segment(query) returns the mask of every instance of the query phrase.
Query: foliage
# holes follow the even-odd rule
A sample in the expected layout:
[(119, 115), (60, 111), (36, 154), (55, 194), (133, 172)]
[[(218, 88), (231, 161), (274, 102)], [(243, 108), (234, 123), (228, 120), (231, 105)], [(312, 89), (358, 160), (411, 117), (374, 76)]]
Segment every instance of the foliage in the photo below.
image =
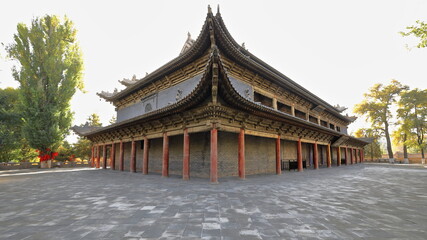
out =
[(90, 115), (87, 120), (85, 124), (81, 125), (83, 126), (87, 126), (100, 127), (102, 126), (102, 123), (101, 123), (99, 115), (95, 113), (94, 113)]
[(418, 25), (413, 25), (405, 28), (409, 31), (405, 32), (401, 32), (399, 33), (403, 36), (408, 36), (412, 35), (418, 38), (419, 38), (419, 43), (417, 44), (417, 48), (423, 48), (427, 47), (427, 24), (422, 21), (417, 20), (416, 23)]
[(83, 63), (81, 55), (76, 39), (76, 32), (71, 21), (66, 18), (62, 20), (56, 16), (47, 15), (41, 18), (34, 18), (30, 27), (20, 22), (17, 27), (17, 32), (14, 36), (14, 42), (6, 48), (9, 57), (18, 62), (19, 66), (12, 69), (14, 79), (20, 83), (20, 103), (23, 124), (22, 131), (30, 146), (39, 150), (42, 154), (48, 149), (56, 150), (66, 135), (71, 124), (73, 114), (70, 110), (70, 101), (76, 90), (83, 90), (82, 73)]
[(369, 157), (371, 158), (371, 160), (378, 158), (381, 158), (382, 154), (381, 146), (379, 142), (379, 137), (380, 139), (381, 135), (376, 129), (370, 128), (363, 128), (359, 129), (354, 132), (354, 136), (358, 138), (371, 138), (372, 142), (364, 147), (364, 154)]
[(117, 120), (116, 118), (117, 117), (113, 115), (111, 119), (109, 120), (109, 124), (115, 124)]
[(354, 112), (360, 115), (366, 115), (367, 120), (371, 122), (371, 127), (382, 134), (383, 134), (386, 139), (387, 146), (387, 150), (389, 158), (393, 158), (393, 154), (392, 150), (390, 134), (389, 129), (390, 124), (390, 120), (392, 116), (390, 109), (391, 105), (396, 102), (396, 98), (400, 92), (408, 88), (396, 80), (392, 80), (389, 85), (377, 84), (370, 88), (369, 92), (364, 94), (365, 98), (363, 101), (355, 106)]
[(12, 88), (7, 88), (5, 89), (0, 89), (0, 162), (8, 162), (20, 158), (21, 135), (21, 131), (22, 123), (20, 119), (20, 115), (19, 110), (17, 106), (19, 102), (19, 90)]
[(421, 90), (417, 88), (409, 91), (405, 91), (401, 93), (401, 97), (398, 103), (399, 108), (397, 112), (402, 121), (401, 127), (403, 132), (407, 135), (407, 139), (405, 139), (405, 144), (410, 147), (414, 147), (419, 150), (422, 154), (422, 158), (424, 158), (424, 150), (426, 146), (427, 130), (427, 90)]
[(83, 159), (90, 159), (92, 148), (91, 150), (92, 145), (91, 141), (87, 139), (83, 138), (79, 138), (77, 142), (77, 143), (74, 144), (73, 151), (73, 155), (74, 153), (76, 157)]
[(73, 153), (73, 146), (65, 140), (58, 149), (58, 157), (57, 155), (56, 160), (63, 161), (69, 160), (69, 159)]

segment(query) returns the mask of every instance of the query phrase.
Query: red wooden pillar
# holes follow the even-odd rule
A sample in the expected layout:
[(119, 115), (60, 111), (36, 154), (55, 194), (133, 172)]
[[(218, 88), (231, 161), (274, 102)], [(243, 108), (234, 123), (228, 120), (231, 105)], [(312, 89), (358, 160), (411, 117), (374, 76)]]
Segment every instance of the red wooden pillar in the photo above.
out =
[(327, 163), (327, 167), (330, 168), (331, 166), (331, 160), (332, 162), (331, 157), (331, 147), (329, 143), (327, 146), (326, 153)]
[(341, 149), (339, 145), (337, 148), (337, 166), (341, 166)]
[(314, 169), (318, 169), (319, 168), (318, 159), (318, 145), (316, 141), (313, 145), (313, 157), (314, 165)]
[(103, 146), (103, 169), (106, 169), (107, 167), (107, 150), (106, 152), (107, 148), (106, 150), (107, 147), (105, 143)]
[(168, 177), (168, 173), (169, 155), (169, 141), (168, 136), (166, 132), (164, 132), (163, 135), (163, 156), (162, 173), (162, 177)]
[(276, 139), (276, 173), (277, 175), (281, 174), (281, 159), (280, 144), (281, 138), (280, 140), (280, 135), (278, 135)]
[(119, 170), (122, 171), (124, 170), (124, 156), (123, 141), (120, 141), (119, 156)]
[(113, 142), (111, 147), (110, 156), (111, 161), (110, 162), (110, 168), (111, 170), (115, 170), (115, 143)]
[(149, 153), (149, 141), (147, 137), (145, 135), (144, 139), (144, 143), (143, 156), (142, 173), (146, 175), (147, 173), (148, 175), (148, 171)]
[(354, 159), (353, 148), (350, 148), (350, 158), (351, 164), (354, 164)]
[(132, 140), (131, 145), (131, 155), (130, 168), (130, 172), (136, 172), (136, 141)]
[(95, 155), (94, 154), (95, 148), (96, 147), (92, 146), (91, 158), (90, 165), (92, 167), (94, 167), (94, 161)]
[(355, 160), (355, 164), (359, 163), (358, 162), (359, 154), (358, 153), (358, 149), (354, 149)]
[(302, 153), (302, 147), (301, 138), (299, 138), (297, 144), (297, 159), (298, 171), (301, 172), (303, 171)]
[(239, 133), (238, 140), (238, 172), (239, 176), (241, 179), (245, 179), (245, 130), (242, 128), (241, 128)]
[(96, 168), (100, 168), (100, 145), (98, 145), (97, 148), (97, 155), (96, 164)]
[(183, 180), (189, 180), (189, 175), (190, 175), (189, 171), (190, 159), (190, 139), (187, 128), (184, 129), (183, 140), (183, 161), (182, 174)]
[(211, 136), (210, 155), (210, 182), (213, 183), (217, 183), (218, 181), (217, 165), (218, 159), (218, 130), (217, 130), (214, 125), (210, 132)]
[(344, 149), (345, 150), (344, 154), (345, 160), (345, 165), (348, 165), (348, 151), (346, 146)]

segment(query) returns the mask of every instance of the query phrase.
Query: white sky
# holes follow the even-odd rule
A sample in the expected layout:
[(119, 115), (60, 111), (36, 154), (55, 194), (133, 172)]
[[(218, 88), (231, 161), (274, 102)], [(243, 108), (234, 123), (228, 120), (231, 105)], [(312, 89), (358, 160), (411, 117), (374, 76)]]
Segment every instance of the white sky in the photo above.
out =
[[(84, 57), (85, 70), (84, 75), (86, 94), (78, 92), (72, 100), (72, 109), (75, 113), (74, 124), (83, 124), (91, 113), (98, 113), (105, 126), (115, 113), (113, 106), (96, 96), (97, 92), (124, 88), (116, 81), (123, 78), (131, 78), (133, 74), (140, 78), (153, 71), (178, 55), (189, 31), (195, 39), (200, 31), (206, 17), (208, 3), (216, 13), (216, 6), (220, 3), (221, 13), (227, 27), (237, 42), (245, 42), (246, 48), (258, 57), (332, 105), (339, 104), (350, 108), (347, 112), (351, 115), (354, 105), (362, 101), (364, 93), (375, 83), (387, 83), (393, 78), (413, 88), (427, 88), (427, 73), (426, 69), (427, 49), (414, 49), (408, 51), (404, 44), (415, 45), (415, 39), (401, 36), (397, 33), (418, 20), (427, 21), (427, 1), (417, 0), (369, 0), (347, 1), (342, 0), (304, 1), (153, 1), (71, 1), (45, 0), (31, 1), (13, 0), (2, 4), (0, 11), (0, 42), (10, 44), (18, 22), (30, 23), (33, 17), (49, 14), (66, 15), (74, 22), (78, 32), (78, 38)], [(14, 62), (4, 60), (5, 54), (3, 48), (0, 52), (0, 88), (19, 86), (11, 75), (10, 69)], [(367, 125), (361, 118), (350, 126), (350, 132)]]

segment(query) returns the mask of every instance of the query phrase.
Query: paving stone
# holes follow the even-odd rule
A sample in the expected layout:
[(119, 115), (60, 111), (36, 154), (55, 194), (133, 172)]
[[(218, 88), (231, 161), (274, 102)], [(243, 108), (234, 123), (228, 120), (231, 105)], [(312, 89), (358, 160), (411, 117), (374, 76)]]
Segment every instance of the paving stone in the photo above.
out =
[(0, 174), (0, 239), (128, 239), (318, 239), (427, 239), (427, 186), (424, 181), (427, 177), (427, 169), (385, 165), (358, 164), (354, 165), (296, 172), (284, 172), (281, 176), (271, 175), (250, 176), (244, 181), (232, 177), (219, 179), (220, 184), (212, 185), (205, 179), (193, 178), (189, 181), (183, 181), (176, 176), (164, 178), (154, 174), (146, 175), (107, 170), (88, 170), (72, 171), (53, 169), (44, 174), (33, 174), (39, 170), (24, 170), (28, 175)]

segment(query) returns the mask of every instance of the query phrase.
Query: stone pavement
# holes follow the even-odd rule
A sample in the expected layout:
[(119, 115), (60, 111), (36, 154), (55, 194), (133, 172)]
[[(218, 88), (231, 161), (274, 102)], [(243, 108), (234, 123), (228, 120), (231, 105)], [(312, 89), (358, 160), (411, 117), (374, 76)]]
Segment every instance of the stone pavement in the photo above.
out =
[(0, 172), (0, 239), (189, 239), (375, 239), (427, 239), (427, 168), (390, 167), (375, 165), (361, 164), (316, 170), (307, 170), (302, 173), (285, 171), (282, 175), (250, 176), (245, 181), (234, 178), (219, 178), (220, 184), (210, 184), (206, 179), (192, 179), (187, 182), (180, 180), (178, 176), (166, 178), (155, 175), (144, 176), (140, 174), (107, 170), (49, 170)]

